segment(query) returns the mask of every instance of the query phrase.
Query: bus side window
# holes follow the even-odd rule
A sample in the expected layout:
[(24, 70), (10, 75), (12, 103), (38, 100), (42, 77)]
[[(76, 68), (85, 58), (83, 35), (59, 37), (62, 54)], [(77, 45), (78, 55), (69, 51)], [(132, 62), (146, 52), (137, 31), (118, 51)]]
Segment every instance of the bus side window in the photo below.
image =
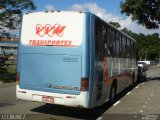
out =
[(107, 38), (108, 52), (108, 56), (112, 56), (113, 52), (113, 47), (112, 36), (112, 32), (111, 28), (108, 28), (107, 31)]
[(137, 52), (136, 48), (136, 45), (133, 41), (133, 58), (136, 58), (136, 50)]
[(108, 53), (106, 52), (108, 52), (107, 39), (107, 26), (103, 25), (102, 30), (103, 28), (102, 32), (103, 30), (103, 54), (105, 57)]
[(124, 37), (122, 37), (122, 57), (125, 58), (126, 56), (126, 38)]
[(131, 58), (131, 43), (130, 39), (126, 39), (127, 44), (126, 47), (127, 58)]
[(120, 57), (119, 53), (120, 55), (120, 36), (118, 32), (116, 32), (116, 57)]
[(133, 57), (133, 41), (130, 40), (130, 53), (132, 59)]
[(116, 34), (114, 30), (112, 34), (113, 36), (112, 35), (113, 44), (113, 56), (116, 57)]
[(103, 28), (102, 24), (99, 23), (98, 26), (98, 53), (99, 55), (103, 55), (104, 42), (103, 37)]
[(122, 44), (122, 36), (120, 34), (120, 41), (119, 45), (120, 43), (119, 51), (119, 55), (121, 58), (123, 54), (122, 51), (122, 47), (123, 49)]
[(106, 48), (107, 40), (107, 28), (103, 22), (98, 22), (98, 20), (96, 20), (95, 23), (95, 50), (96, 54), (100, 55), (101, 56), (105, 56), (106, 52), (107, 54), (107, 48), (106, 50), (107, 46)]

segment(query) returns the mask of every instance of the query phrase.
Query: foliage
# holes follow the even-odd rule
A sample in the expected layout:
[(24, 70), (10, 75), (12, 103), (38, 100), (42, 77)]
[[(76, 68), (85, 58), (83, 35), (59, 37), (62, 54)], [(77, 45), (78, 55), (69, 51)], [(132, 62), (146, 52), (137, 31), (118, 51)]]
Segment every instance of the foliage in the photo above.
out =
[(133, 21), (137, 21), (140, 24), (144, 26), (148, 29), (158, 29), (160, 27), (159, 23), (160, 25), (160, 0), (127, 0), (123, 3), (122, 1), (121, 6), (121, 12), (126, 14), (127, 16), (131, 16)]
[(149, 35), (145, 35), (141, 33), (140, 34), (134, 33), (130, 31), (125, 28), (122, 31), (124, 32), (133, 38), (137, 41), (138, 55), (137, 55), (139, 60), (155, 60), (159, 57), (160, 51), (160, 38), (158, 33), (156, 33)]
[(8, 65), (6, 63), (8, 59), (9, 58), (5, 56), (4, 53), (0, 56), (0, 73), (4, 73), (7, 72)]
[(15, 75), (16, 77), (16, 65), (9, 65), (8, 62), (8, 58), (10, 57), (3, 52), (4, 53), (0, 55), (0, 82), (6, 83), (9, 82), (15, 82), (15, 77), (16, 79)]
[(32, 1), (33, 0), (1, 0), (0, 5), (0, 19), (1, 17), (0, 22), (0, 36), (2, 37), (6, 37), (7, 35), (7, 37), (11, 36), (11, 33), (8, 32), (8, 30), (14, 30), (18, 28), (20, 24), (22, 15), (24, 11), (27, 12), (25, 11), (35, 10), (36, 8), (36, 7)]
[(119, 23), (115, 22), (108, 22), (116, 28), (120, 28), (121, 27)]

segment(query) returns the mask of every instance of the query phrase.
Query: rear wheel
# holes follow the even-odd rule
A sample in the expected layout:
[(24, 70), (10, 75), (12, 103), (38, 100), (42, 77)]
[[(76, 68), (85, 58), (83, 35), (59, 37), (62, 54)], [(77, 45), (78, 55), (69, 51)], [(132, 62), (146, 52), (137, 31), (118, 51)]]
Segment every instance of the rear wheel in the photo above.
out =
[(133, 72), (132, 77), (132, 84), (135, 84), (135, 72)]
[(117, 83), (115, 82), (113, 82), (110, 90), (110, 95), (109, 100), (112, 105), (116, 100), (117, 92)]

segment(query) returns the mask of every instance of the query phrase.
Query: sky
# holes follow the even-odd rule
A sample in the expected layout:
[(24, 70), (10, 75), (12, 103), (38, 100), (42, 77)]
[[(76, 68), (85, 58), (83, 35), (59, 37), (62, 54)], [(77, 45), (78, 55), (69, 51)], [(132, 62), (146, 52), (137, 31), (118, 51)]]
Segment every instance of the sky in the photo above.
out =
[(148, 30), (144, 27), (142, 25), (138, 25), (136, 22), (132, 22), (131, 17), (125, 16), (125, 14), (122, 14), (121, 11), (120, 7), (120, 3), (126, 1), (124, 0), (33, 0), (37, 7), (37, 11), (36, 9), (35, 12), (41, 11), (45, 11), (47, 10), (51, 11), (52, 10), (57, 11), (61, 10), (59, 11), (85, 11), (90, 12), (98, 16), (102, 19), (107, 22), (118, 22), (121, 26), (120, 30), (121, 29), (125, 28), (124, 27), (133, 32), (138, 33), (142, 33), (148, 35), (146, 34), (160, 33), (160, 29), (154, 30)]

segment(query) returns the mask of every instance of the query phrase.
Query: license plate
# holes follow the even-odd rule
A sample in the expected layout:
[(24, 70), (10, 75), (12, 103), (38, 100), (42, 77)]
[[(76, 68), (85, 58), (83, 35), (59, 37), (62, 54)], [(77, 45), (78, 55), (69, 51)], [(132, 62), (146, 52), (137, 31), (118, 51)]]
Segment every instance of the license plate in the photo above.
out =
[(47, 96), (43, 96), (42, 99), (43, 102), (50, 102), (48, 103), (54, 102), (54, 97)]

